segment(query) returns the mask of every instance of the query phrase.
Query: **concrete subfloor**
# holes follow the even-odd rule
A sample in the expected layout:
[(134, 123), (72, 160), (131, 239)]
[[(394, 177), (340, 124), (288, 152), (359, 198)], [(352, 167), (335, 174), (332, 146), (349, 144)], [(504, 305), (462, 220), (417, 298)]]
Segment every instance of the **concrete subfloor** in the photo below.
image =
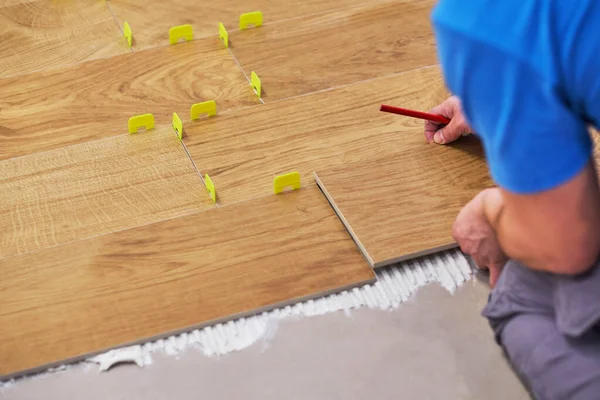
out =
[(531, 398), (507, 364), (495, 343), (487, 323), (480, 315), (490, 288), (475, 279), (468, 282), (453, 295), (436, 285), (430, 285), (419, 290), (413, 298), (394, 311), (356, 310), (348, 317), (342, 312), (298, 320), (282, 321), (275, 335), (269, 342), (259, 342), (243, 351), (216, 358), (208, 358), (195, 349), (188, 350), (178, 356), (153, 354), (153, 365), (142, 368), (132, 365), (117, 366), (108, 372), (99, 373), (96, 366), (77, 366), (65, 371), (22, 380), (0, 391), (0, 398), (10, 400), (49, 399), (145, 399), (262, 399), (445, 399), (525, 400)]

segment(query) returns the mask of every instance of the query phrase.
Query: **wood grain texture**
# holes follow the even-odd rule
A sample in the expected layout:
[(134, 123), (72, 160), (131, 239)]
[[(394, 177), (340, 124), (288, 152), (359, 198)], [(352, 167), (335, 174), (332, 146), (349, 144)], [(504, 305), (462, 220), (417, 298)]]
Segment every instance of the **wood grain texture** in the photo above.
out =
[(110, 232), (146, 224), (213, 207), (200, 178), (173, 130), (169, 127), (134, 135), (124, 135), (0, 162), (0, 259)]
[(58, 70), (42, 72), (16, 78), (0, 79), (0, 159), (8, 158), (52, 149), (127, 132), (127, 122), (130, 116), (153, 112), (157, 124), (170, 124), (175, 110), (184, 122), (189, 120), (189, 111), (192, 104), (207, 100), (216, 100), (219, 112), (236, 107), (260, 103), (248, 82), (228, 51), (212, 40), (199, 40), (191, 42), (126, 54), (101, 60), (97, 60)]
[(9, 2), (0, 7), (0, 78), (69, 65), (88, 60), (130, 52), (121, 32), (105, 1), (97, 0), (80, 0), (66, 1), (38, 0), (18, 3)]
[(374, 274), (317, 186), (272, 196), (99, 237), (0, 261), (0, 375), (10, 375), (75, 358), (128, 343), (139, 342), (236, 316), (240, 316), (374, 281)]
[(315, 172), (317, 182), (372, 266), (376, 268), (455, 246), (451, 233), (452, 225), (460, 209), (480, 191), (492, 185), (479, 141), (473, 137), (462, 139), (452, 146), (442, 146), (423, 144), (412, 144), (391, 157), (373, 159)]
[(423, 121), (380, 112), (379, 108), (382, 103), (392, 104), (416, 109), (427, 110), (443, 101), (448, 96), (438, 66), (373, 80), (333, 90), (281, 101), (255, 108), (245, 109), (189, 124), (184, 142), (201, 173), (208, 173), (216, 186), (219, 204), (227, 204), (270, 194), (273, 190), (273, 178), (277, 175), (293, 171), (300, 172), (304, 185), (314, 183), (312, 176), (313, 171), (344, 163), (369, 159), (401, 150), (406, 144), (423, 142)]
[(239, 16), (244, 13), (255, 11), (262, 11), (264, 16), (264, 23), (269, 24), (283, 20), (366, 3), (369, 0), (305, 0), (301, 1), (255, 0), (249, 3), (237, 0), (221, 0), (207, 4), (195, 4), (182, 0), (163, 1), (159, 0), (148, 0), (141, 6), (140, 2), (135, 0), (110, 0), (109, 5), (121, 25), (126, 21), (130, 24), (134, 34), (134, 48), (138, 49), (168, 44), (168, 32), (171, 27), (190, 23), (194, 29), (195, 37), (214, 36), (218, 35), (218, 25), (221, 21), (230, 33), (239, 30)]
[(29, 3), (37, 1), (35, 0), (0, 0), (0, 7), (12, 6), (13, 5)]
[(234, 54), (246, 72), (256, 71), (262, 82), (264, 101), (284, 98), (408, 70), (437, 63), (434, 39), (429, 20), (434, 1), (401, 0), (390, 2), (371, 2), (365, 5), (268, 25), (257, 29), (235, 32), (230, 35)]

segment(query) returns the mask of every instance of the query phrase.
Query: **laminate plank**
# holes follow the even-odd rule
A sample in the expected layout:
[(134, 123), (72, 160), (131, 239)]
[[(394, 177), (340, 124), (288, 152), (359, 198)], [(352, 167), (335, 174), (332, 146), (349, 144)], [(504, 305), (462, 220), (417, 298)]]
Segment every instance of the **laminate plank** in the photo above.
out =
[(0, 162), (0, 259), (73, 241), (154, 222), (214, 207), (210, 201), (203, 184), (181, 144), (170, 127), (169, 127), (135, 135), (124, 135)]
[(134, 48), (138, 49), (168, 44), (168, 32), (171, 27), (186, 24), (192, 24), (194, 31), (195, 37), (218, 36), (218, 25), (221, 21), (230, 33), (239, 30), (239, 18), (241, 14), (254, 11), (263, 11), (265, 24), (288, 19), (367, 3), (367, 0), (309, 0), (289, 2), (274, 0), (254, 0), (249, 3), (236, 0), (220, 0), (209, 5), (205, 4), (195, 4), (182, 0), (172, 0), (167, 2), (158, 0), (151, 0), (144, 2), (143, 8), (137, 0), (110, 0), (109, 4), (121, 26), (126, 20), (130, 25), (134, 34)]
[(112, 56), (129, 52), (124, 38), (105, 1), (91, 0), (59, 1), (47, 0), (38, 0), (18, 3), (10, 2), (0, 7), (0, 78), (68, 65), (88, 60)]
[(479, 141), (473, 137), (463, 139), (451, 146), (436, 146), (425, 144), (412, 145), (396, 155), (316, 171), (315, 176), (319, 185), (372, 266), (376, 268), (456, 246), (451, 234), (452, 225), (461, 208), (480, 191), (492, 185)]
[(429, 20), (429, 16), (434, 2), (430, 1), (401, 0), (401, 1), (370, 2), (365, 5), (297, 19), (283, 23), (270, 24), (259, 29), (235, 32), (230, 35), (234, 54), (246, 72), (255, 71), (262, 81), (264, 101), (280, 99), (435, 64), (436, 60), (435, 42)]
[(227, 204), (267, 195), (273, 192), (273, 178), (277, 175), (293, 171), (300, 172), (304, 184), (313, 184), (312, 171), (325, 169), (334, 165), (367, 159), (397, 152), (409, 143), (423, 143), (423, 121), (380, 112), (379, 107), (383, 103), (423, 110), (427, 110), (444, 100), (447, 94), (439, 67), (435, 66), (322, 92), (276, 102), (259, 107), (244, 109), (188, 124), (184, 142), (189, 153), (202, 173), (208, 173), (216, 186), (219, 204)]
[(147, 113), (154, 113), (157, 124), (170, 124), (175, 110), (184, 122), (189, 120), (191, 104), (208, 100), (216, 100), (219, 112), (236, 107), (260, 104), (258, 99), (229, 52), (211, 40), (196, 41), (121, 55), (101, 60), (97, 60), (58, 70), (46, 71), (16, 78), (0, 79), (0, 159), (4, 159), (60, 147), (127, 132), (127, 121), (132, 116)]
[(12, 6), (13, 5), (28, 3), (36, 1), (37, 0), (0, 0), (0, 7)]
[(276, 195), (78, 242), (0, 261), (0, 360), (0, 375), (12, 375), (96, 353), (114, 347), (168, 335), (196, 327), (254, 313), (309, 298), (346, 289), (375, 280), (373, 272), (318, 188), (313, 186), (280, 195)]

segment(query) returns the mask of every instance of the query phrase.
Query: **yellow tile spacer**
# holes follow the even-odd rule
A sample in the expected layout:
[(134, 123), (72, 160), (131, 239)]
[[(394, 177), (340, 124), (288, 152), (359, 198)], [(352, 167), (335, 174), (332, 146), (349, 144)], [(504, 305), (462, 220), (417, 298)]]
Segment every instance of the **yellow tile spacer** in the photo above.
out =
[(239, 29), (242, 30), (246, 29), (252, 25), (255, 27), (261, 26), (263, 23), (263, 14), (259, 11), (254, 11), (256, 12), (251, 12), (240, 15), (239, 25)]
[(179, 139), (182, 139), (183, 133), (183, 125), (181, 120), (176, 112), (173, 113), (173, 118), (172, 125), (175, 132), (178, 135)]
[(221, 40), (223, 41), (225, 48), (228, 48), (228, 33), (222, 22), (220, 22), (219, 25), (219, 35)]
[(290, 187), (294, 190), (299, 189), (301, 185), (300, 182), (300, 173), (296, 172), (289, 173), (277, 176), (274, 180), (274, 194), (281, 193), (286, 187)]
[(130, 49), (132, 46), (132, 31), (128, 22), (124, 22), (123, 29), (124, 36), (126, 39), (127, 43)]
[(154, 129), (155, 124), (154, 122), (154, 118), (153, 114), (147, 113), (149, 114), (145, 114), (136, 116), (129, 118), (128, 123), (128, 131), (132, 134), (137, 132), (142, 127), (148, 130)]
[(184, 25), (176, 26), (169, 29), (169, 40), (170, 44), (175, 44), (181, 39), (185, 39), (183, 40), (189, 41), (193, 40), (194, 34), (192, 25), (188, 24)]
[(205, 185), (213, 202), (216, 202), (216, 192), (215, 187), (211, 179), (208, 174), (205, 174), (204, 179), (205, 181)]
[(215, 100), (205, 101), (206, 102), (197, 103), (192, 105), (190, 111), (190, 119), (193, 120), (199, 119), (200, 115), (206, 113), (208, 117), (216, 115), (216, 104)]
[(255, 92), (260, 99), (261, 96), (261, 82), (258, 76), (257, 75), (253, 70), (251, 73), (251, 84)]

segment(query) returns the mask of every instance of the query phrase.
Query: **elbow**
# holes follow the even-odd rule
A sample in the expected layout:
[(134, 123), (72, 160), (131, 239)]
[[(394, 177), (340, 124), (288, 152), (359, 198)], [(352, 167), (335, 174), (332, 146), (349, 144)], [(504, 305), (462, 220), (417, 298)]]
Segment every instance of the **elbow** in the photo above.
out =
[(566, 275), (579, 275), (587, 272), (597, 264), (600, 251), (600, 244), (590, 245), (588, 242), (587, 245), (575, 246), (568, 248), (562, 249), (554, 254), (551, 258), (553, 261), (549, 263), (548, 268), (549, 272)]

